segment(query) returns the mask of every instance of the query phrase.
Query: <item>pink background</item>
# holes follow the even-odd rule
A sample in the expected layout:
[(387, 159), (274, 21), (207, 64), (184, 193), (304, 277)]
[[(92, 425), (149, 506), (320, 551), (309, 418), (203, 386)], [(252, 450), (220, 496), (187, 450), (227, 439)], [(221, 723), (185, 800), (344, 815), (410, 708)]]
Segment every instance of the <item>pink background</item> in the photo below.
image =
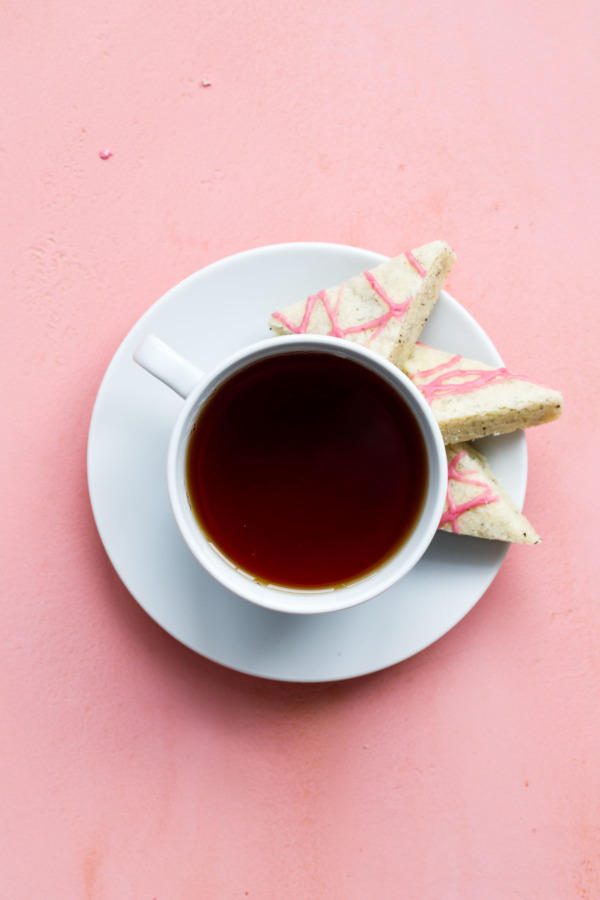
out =
[[(4, 900), (91, 898), (113, 900), (413, 898), (439, 900), (600, 897), (598, 506), (598, 260), (600, 131), (598, 117), (600, 16), (590, 0), (419, 3), (264, 0), (47, 3), (11, 0), (0, 11), (3, 110), (0, 142), (2, 347), (2, 562), (0, 642), (0, 894)], [(218, 667), (181, 646), (150, 620), (121, 585), (99, 541), (88, 501), (85, 464), (88, 425), (99, 381), (119, 343), (140, 315), (174, 283), (217, 258), (263, 244), (307, 240), (353, 244), (390, 255), (442, 236), (460, 256), (447, 286), (488, 332), (509, 365), (565, 391), (564, 419), (528, 434), (530, 473), (525, 511), (545, 540), (539, 548), (512, 547), (493, 586), (469, 615), (442, 640), (401, 665), (351, 682), (308, 686), (268, 682)]]

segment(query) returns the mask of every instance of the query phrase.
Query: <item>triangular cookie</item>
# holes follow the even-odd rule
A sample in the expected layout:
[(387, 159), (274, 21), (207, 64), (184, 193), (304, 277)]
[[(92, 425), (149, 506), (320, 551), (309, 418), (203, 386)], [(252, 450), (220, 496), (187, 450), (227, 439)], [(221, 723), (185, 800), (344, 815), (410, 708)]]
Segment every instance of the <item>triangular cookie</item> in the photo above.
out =
[(448, 484), (447, 499), (440, 525), (441, 530), (483, 538), (527, 544), (541, 543), (541, 539), (524, 515), (518, 510), (493, 473), (485, 457), (468, 444), (458, 443), (446, 447), (448, 463)]
[(455, 443), (508, 432), (551, 421), (561, 416), (563, 400), (560, 392), (510, 372), (505, 368), (497, 368), (417, 343), (411, 357), (401, 367), (425, 395), (439, 424), (445, 443)]
[(406, 253), (358, 275), (341, 285), (323, 290), (305, 300), (273, 313), (269, 321), (270, 328), (277, 334), (304, 333), (332, 335), (352, 340), (365, 345), (400, 366), (410, 355), (421, 331), (439, 295), (445, 279), (455, 259), (455, 254), (444, 241), (435, 241)]

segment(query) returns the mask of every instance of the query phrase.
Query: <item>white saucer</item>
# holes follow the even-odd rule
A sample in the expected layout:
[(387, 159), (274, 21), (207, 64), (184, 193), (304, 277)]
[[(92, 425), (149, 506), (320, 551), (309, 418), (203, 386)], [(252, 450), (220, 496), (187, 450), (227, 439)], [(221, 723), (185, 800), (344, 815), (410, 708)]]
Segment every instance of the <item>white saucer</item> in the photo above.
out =
[[(229, 593), (200, 568), (181, 538), (171, 514), (166, 488), (166, 457), (169, 434), (182, 401), (133, 362), (132, 353), (145, 334), (154, 333), (203, 369), (209, 369), (231, 352), (270, 335), (266, 323), (270, 312), (382, 262), (386, 258), (368, 251), (333, 244), (303, 243), (279, 245), (248, 251), (213, 264), (174, 287), (142, 316), (119, 347), (102, 381), (93, 412), (88, 442), (88, 477), (91, 502), (100, 537), (117, 572), (135, 599), (160, 626), (192, 650), (233, 669), (263, 677), (295, 682), (342, 680), (379, 670), (412, 656), (449, 631), (475, 605), (497, 574), (507, 551), (507, 545), (440, 532), (417, 567), (398, 585), (372, 601), (349, 610), (316, 616), (287, 615), (262, 609)], [(503, 362), (487, 335), (456, 301), (443, 292), (421, 337), (425, 342), (497, 366)], [(527, 475), (526, 441), (522, 432), (483, 440), (479, 445), (517, 505), (523, 505)]]

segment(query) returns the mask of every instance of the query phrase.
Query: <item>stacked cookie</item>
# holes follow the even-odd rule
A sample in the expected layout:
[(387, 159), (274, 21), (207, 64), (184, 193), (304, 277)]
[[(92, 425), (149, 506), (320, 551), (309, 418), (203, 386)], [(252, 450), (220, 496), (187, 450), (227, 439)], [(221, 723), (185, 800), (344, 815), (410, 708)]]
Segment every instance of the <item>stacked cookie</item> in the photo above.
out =
[(470, 442), (483, 437), (505, 433), (550, 421), (561, 415), (563, 402), (561, 394), (529, 378), (473, 360), (441, 351), (418, 342), (421, 331), (434, 306), (456, 256), (444, 241), (436, 241), (402, 254), (337, 286), (323, 290), (303, 301), (274, 312), (268, 323), (275, 334), (302, 333), (329, 334), (363, 344), (401, 368), (425, 395), (438, 422), (446, 445), (449, 476), (446, 507), (439, 526), (443, 530), (485, 538), (531, 544), (540, 542), (540, 537), (503, 489), (486, 459)]

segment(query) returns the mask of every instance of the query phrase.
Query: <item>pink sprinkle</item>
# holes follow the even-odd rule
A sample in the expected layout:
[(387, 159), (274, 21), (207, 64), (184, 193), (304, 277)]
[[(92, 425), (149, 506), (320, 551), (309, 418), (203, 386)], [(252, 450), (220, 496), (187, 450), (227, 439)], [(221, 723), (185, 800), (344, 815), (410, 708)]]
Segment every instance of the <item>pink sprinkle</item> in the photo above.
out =
[(109, 149), (103, 149), (99, 152), (99, 156), (102, 160), (106, 160), (112, 157), (113, 155), (112, 151)]

